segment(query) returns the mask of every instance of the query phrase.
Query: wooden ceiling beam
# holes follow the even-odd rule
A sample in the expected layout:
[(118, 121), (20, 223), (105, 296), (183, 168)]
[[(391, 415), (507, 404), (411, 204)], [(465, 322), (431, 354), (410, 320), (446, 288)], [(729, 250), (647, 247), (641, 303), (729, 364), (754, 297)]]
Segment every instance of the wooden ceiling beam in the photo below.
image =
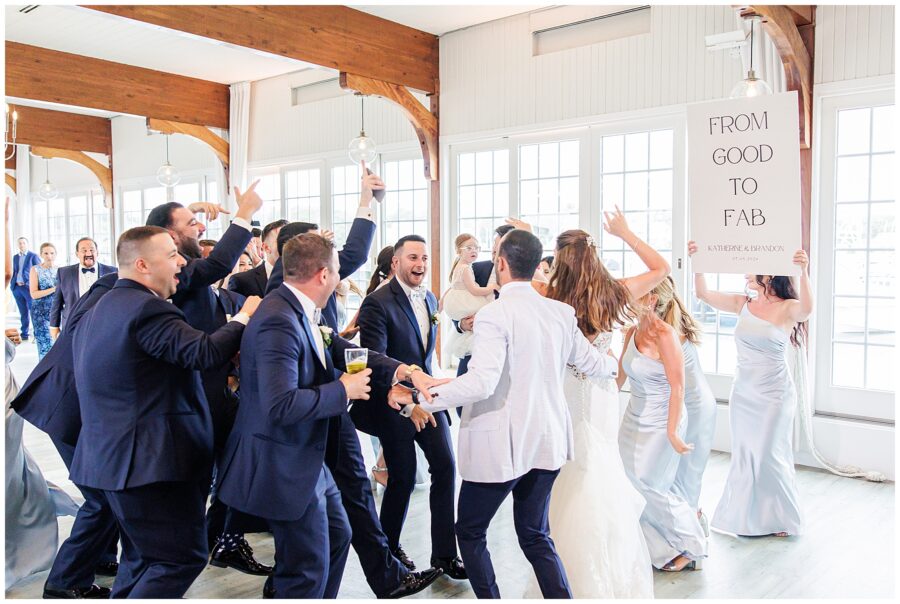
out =
[(98, 117), (12, 104), (18, 114), (16, 144), (47, 147), (77, 151), (110, 154), (112, 142), (111, 133), (111, 123), (109, 119)]
[(50, 102), (221, 128), (228, 128), (230, 91), (226, 85), (78, 55), (7, 41), (6, 46), (6, 94), (13, 97)]
[(332, 5), (285, 6), (227, 5), (212, 6), (194, 5), (91, 5), (86, 8), (134, 20), (334, 69), (340, 71), (353, 73), (431, 93), (437, 92), (439, 79), (438, 58), (439, 45), (437, 36), (344, 6)]

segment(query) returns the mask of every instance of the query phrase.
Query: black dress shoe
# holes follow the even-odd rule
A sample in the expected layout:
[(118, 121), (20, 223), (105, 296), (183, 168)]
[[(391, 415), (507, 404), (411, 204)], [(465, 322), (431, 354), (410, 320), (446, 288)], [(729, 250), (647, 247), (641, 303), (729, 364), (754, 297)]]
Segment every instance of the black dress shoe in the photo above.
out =
[(399, 544), (397, 547), (391, 550), (392, 554), (410, 571), (414, 571), (416, 567), (414, 563), (408, 556)]
[(95, 575), (114, 577), (116, 577), (119, 566), (118, 562), (108, 562), (99, 564), (95, 569)]
[(262, 576), (267, 576), (272, 573), (273, 567), (265, 565), (254, 559), (252, 549), (246, 541), (242, 541), (237, 548), (226, 552), (221, 544), (217, 545), (212, 554), (210, 564), (214, 566), (223, 568), (230, 567), (242, 572), (253, 575)]
[(383, 597), (389, 599), (397, 599), (409, 596), (418, 593), (426, 588), (442, 575), (442, 569), (430, 568), (420, 572), (410, 572), (395, 589)]
[(94, 584), (87, 588), (82, 588), (60, 589), (45, 585), (43, 592), (43, 599), (109, 599), (111, 590), (109, 588), (103, 587)]
[(264, 582), (263, 593), (263, 599), (275, 599), (275, 590), (272, 584), (271, 577)]
[(460, 580), (469, 579), (462, 560), (458, 556), (451, 558), (431, 558), (431, 565), (432, 567), (441, 569), (443, 572), (453, 579)]

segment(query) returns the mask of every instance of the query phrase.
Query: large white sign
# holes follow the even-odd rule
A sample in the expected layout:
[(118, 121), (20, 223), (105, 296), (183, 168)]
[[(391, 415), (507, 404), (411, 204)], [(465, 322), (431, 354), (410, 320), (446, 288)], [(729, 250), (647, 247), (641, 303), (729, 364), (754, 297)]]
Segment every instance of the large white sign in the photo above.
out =
[(789, 92), (775, 95), (692, 104), (687, 107), (688, 163), (690, 206), (690, 238), (697, 242), (698, 250), (691, 259), (694, 272), (799, 275), (799, 268), (792, 263), (793, 254), (801, 247), (801, 199), (797, 92)]

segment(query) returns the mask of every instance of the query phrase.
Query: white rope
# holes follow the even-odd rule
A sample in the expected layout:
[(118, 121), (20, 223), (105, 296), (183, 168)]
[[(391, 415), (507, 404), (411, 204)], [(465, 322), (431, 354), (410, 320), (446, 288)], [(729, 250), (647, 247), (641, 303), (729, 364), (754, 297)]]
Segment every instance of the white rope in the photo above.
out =
[(854, 478), (864, 478), (869, 481), (876, 482), (883, 482), (887, 479), (881, 472), (873, 471), (867, 471), (852, 465), (844, 466), (833, 463), (826, 459), (817, 448), (814, 439), (812, 423), (812, 409), (809, 398), (806, 355), (805, 346), (797, 347), (787, 344), (792, 351), (790, 363), (793, 367), (793, 375), (797, 393), (802, 432), (804, 433), (807, 446), (817, 461), (826, 469), (836, 475)]

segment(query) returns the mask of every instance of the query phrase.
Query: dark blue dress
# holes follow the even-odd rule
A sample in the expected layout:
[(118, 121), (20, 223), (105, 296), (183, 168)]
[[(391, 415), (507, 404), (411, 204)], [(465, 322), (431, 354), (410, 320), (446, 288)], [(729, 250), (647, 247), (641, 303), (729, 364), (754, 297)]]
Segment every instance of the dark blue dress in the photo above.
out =
[[(46, 355), (53, 343), (49, 330), (50, 326), (50, 312), (53, 296), (49, 295), (38, 299), (34, 299), (31, 306), (31, 315), (34, 328), (34, 334), (38, 350), (39, 360)], [(57, 267), (44, 268), (37, 264), (35, 268), (38, 278), (38, 290), (44, 290), (58, 286)]]

